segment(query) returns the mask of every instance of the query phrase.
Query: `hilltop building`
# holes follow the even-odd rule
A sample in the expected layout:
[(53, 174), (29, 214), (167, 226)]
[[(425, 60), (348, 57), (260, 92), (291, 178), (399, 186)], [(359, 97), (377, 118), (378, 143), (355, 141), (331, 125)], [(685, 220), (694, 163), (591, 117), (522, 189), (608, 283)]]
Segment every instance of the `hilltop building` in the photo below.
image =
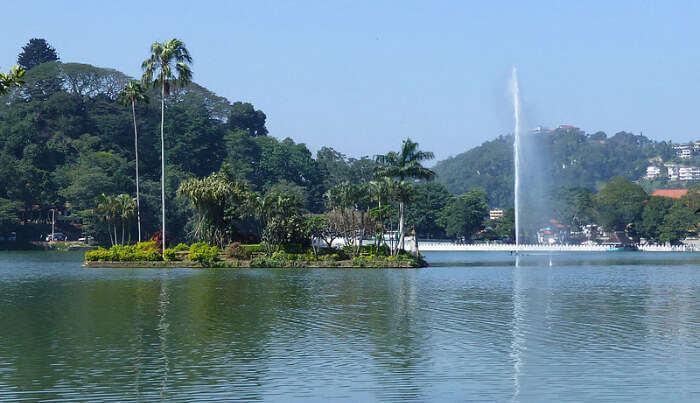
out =
[(696, 181), (700, 180), (700, 168), (692, 166), (693, 167), (679, 167), (678, 172), (680, 181)]
[(677, 144), (672, 146), (675, 152), (676, 156), (682, 159), (690, 159), (695, 155), (700, 154), (700, 141), (694, 142), (683, 144)]
[[(700, 167), (692, 166), (684, 166), (672, 164), (666, 164), (667, 172), (667, 177), (669, 181), (693, 182), (700, 181)], [(650, 179), (655, 178), (649, 174), (652, 174), (656, 171), (654, 170), (651, 166), (647, 168), (647, 173), (645, 178)]]
[(645, 178), (648, 179), (654, 179), (660, 176), (662, 171), (660, 167), (651, 165), (647, 167)]

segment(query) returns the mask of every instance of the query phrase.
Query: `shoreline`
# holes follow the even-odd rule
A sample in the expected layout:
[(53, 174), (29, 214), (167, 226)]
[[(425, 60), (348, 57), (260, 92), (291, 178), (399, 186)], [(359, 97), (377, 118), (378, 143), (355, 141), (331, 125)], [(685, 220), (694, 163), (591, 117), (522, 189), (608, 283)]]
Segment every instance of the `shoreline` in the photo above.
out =
[(251, 260), (226, 260), (222, 261), (218, 261), (203, 265), (197, 262), (189, 261), (85, 261), (82, 266), (85, 268), (131, 268), (135, 269), (146, 268), (181, 268), (200, 269), (271, 268), (386, 268), (400, 268), (404, 269), (429, 267), (426, 265), (417, 265), (408, 260), (392, 261), (367, 261), (360, 264), (352, 260), (332, 261), (283, 261), (263, 267), (251, 264)]

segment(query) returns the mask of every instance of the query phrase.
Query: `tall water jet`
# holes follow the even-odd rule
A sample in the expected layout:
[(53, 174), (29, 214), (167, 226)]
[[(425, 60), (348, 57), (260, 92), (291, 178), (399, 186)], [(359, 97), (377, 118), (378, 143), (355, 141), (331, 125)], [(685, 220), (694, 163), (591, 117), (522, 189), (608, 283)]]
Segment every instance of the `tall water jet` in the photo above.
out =
[(514, 192), (515, 244), (517, 252), (520, 241), (520, 212), (519, 208), (520, 200), (520, 165), (521, 143), (520, 112), (520, 106), (519, 87), (517, 73), (517, 68), (514, 66), (512, 70), (512, 74), (510, 86), (513, 100), (514, 120)]

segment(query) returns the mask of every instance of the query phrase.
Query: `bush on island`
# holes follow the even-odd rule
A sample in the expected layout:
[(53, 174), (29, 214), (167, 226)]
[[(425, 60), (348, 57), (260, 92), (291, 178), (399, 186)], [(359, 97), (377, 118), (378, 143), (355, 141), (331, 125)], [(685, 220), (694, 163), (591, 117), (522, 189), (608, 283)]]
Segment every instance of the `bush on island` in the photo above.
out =
[(190, 247), (188, 258), (193, 261), (199, 262), (203, 266), (210, 264), (218, 259), (219, 248), (216, 246), (210, 246), (203, 242), (193, 243)]
[(173, 250), (176, 252), (188, 251), (189, 250), (189, 246), (187, 244), (183, 243), (180, 243), (174, 247)]
[(142, 242), (135, 245), (114, 245), (109, 249), (99, 248), (95, 250), (86, 252), (85, 257), (85, 261), (111, 261), (115, 262), (140, 261), (161, 261), (162, 257), (160, 252), (158, 249), (148, 247), (151, 242)]
[(243, 244), (242, 246), (239, 242), (235, 242), (228, 245), (225, 251), (225, 255), (230, 258), (241, 260), (250, 260), (252, 256), (251, 248), (246, 248)]

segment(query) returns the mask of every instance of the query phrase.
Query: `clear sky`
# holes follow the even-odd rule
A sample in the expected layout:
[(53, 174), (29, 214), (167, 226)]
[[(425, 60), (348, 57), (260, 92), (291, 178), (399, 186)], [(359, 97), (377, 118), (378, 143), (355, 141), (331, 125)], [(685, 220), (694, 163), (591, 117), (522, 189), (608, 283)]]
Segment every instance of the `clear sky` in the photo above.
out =
[(195, 81), (232, 101), (249, 101), (267, 114), (270, 135), (306, 143), (313, 151), (326, 144), (352, 156), (369, 155), (397, 148), (402, 138), (411, 137), (441, 159), (464, 151), (498, 135), (513, 131), (507, 81), (513, 64), (518, 66), (525, 115), (530, 125), (573, 124), (589, 132), (602, 130), (612, 134), (623, 129), (661, 140), (686, 141), (700, 139), (697, 131), (700, 85), (700, 2), (586, 1), (297, 1), (73, 1), (5, 2), (0, 33), (0, 69), (7, 70), (30, 37), (47, 38), (65, 62), (82, 62), (116, 69), (140, 78), (140, 62), (147, 57), (150, 43), (178, 36), (193, 54)]

